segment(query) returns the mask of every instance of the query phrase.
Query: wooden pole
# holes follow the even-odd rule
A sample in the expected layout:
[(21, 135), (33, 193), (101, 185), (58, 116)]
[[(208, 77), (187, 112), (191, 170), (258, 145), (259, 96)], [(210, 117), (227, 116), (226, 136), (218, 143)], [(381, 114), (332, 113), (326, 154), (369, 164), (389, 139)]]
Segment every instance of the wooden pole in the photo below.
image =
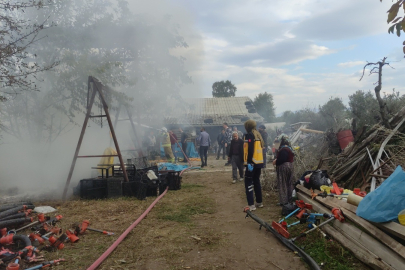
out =
[[(62, 200), (65, 200), (67, 192), (71, 179), (75, 166), (79, 152), (83, 139), (85, 131), (87, 127), (88, 120), (90, 117), (92, 105), (93, 105), (96, 93), (96, 92), (93, 88), (93, 91), (90, 100), (88, 104), (86, 116), (84, 121), (79, 139), (73, 159), (68, 176), (63, 193)], [(89, 88), (90, 90), (91, 77), (89, 77), (88, 82)], [(94, 83), (93, 86), (94, 88)]]

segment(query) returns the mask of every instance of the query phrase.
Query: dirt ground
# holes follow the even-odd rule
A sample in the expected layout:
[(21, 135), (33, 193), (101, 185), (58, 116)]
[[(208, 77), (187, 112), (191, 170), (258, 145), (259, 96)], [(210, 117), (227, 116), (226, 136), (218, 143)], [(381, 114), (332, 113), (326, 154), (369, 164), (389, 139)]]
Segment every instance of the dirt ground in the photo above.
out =
[[(209, 166), (201, 170), (185, 172), (181, 190), (169, 191), (156, 205), (142, 222), (131, 231), (125, 239), (101, 265), (98, 269), (112, 270), (119, 269), (139, 269), (143, 270), (154, 269), (307, 269), (306, 264), (296, 255), (276, 240), (271, 233), (259, 229), (259, 225), (243, 213), (243, 208), (247, 205), (243, 181), (232, 185), (231, 166), (224, 166), (225, 161), (210, 157), (208, 161)], [(87, 200), (73, 199), (65, 203), (57, 202), (47, 202), (52, 206), (57, 207), (58, 213), (65, 216), (59, 226), (64, 230), (72, 228), (72, 224), (86, 219), (90, 221), (93, 228), (116, 232), (112, 237), (89, 231), (82, 235), (78, 243), (67, 243), (64, 249), (56, 252), (43, 253), (47, 261), (63, 257), (66, 261), (53, 269), (87, 269), (146, 209), (157, 198), (149, 197), (143, 201), (132, 198), (123, 198), (100, 200)], [(280, 219), (280, 207), (276, 206), (277, 198), (275, 193), (264, 192), (264, 208), (256, 209), (256, 214), (268, 222)], [(198, 166), (200, 162), (194, 161), (193, 165)], [(273, 173), (270, 169), (267, 173)]]

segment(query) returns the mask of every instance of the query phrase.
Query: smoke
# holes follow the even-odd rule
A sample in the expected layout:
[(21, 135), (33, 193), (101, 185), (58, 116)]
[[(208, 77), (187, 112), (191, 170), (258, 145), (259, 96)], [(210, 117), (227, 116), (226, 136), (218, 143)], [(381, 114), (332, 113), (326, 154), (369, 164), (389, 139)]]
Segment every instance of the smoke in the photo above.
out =
[[(174, 112), (178, 113), (187, 107), (181, 99), (189, 97), (198, 97), (202, 95), (201, 82), (198, 77), (193, 77), (193, 71), (197, 70), (203, 58), (203, 47), (200, 35), (194, 27), (194, 23), (187, 10), (168, 1), (161, 0), (145, 1), (128, 1), (127, 9), (119, 10), (121, 1), (111, 1), (114, 5), (97, 6), (97, 2), (104, 3), (110, 1), (55, 1), (61, 8), (27, 11), (28, 16), (42, 18), (38, 14), (56, 21), (57, 26), (51, 28), (42, 34), (46, 37), (35, 46), (38, 61), (47, 61), (60, 60), (60, 64), (55, 70), (40, 74), (38, 84), (41, 92), (21, 93), (13, 96), (1, 106), (0, 115), (2, 128), (0, 132), (0, 176), (1, 192), (4, 196), (10, 188), (18, 187), (19, 193), (31, 195), (47, 194), (57, 198), (61, 196), (75, 152), (84, 118), (87, 99), (87, 77), (91, 75), (108, 84), (114, 91), (110, 93), (105, 93), (113, 122), (120, 103), (126, 102), (135, 121), (157, 128), (162, 126), (164, 118)], [(111, 138), (106, 117), (101, 126), (100, 118), (93, 118), (88, 122), (79, 155), (100, 155), (111, 143)], [(70, 194), (79, 180), (91, 177), (99, 158), (78, 158), (69, 189)], [(134, 138), (131, 126), (128, 121), (118, 121), (116, 133), (121, 150), (136, 148), (138, 143)], [(116, 27), (120, 25), (115, 18), (89, 15), (86, 10), (96, 13), (103, 10), (115, 16), (121, 12), (121, 18), (128, 18), (134, 23), (122, 24), (125, 29)], [(92, 110), (93, 115), (104, 114), (100, 106), (100, 102), (97, 98)], [(119, 119), (129, 118), (123, 107)], [(137, 135), (142, 136), (146, 130), (137, 127)], [(128, 152), (123, 152), (125, 158), (130, 157)], [(85, 23), (94, 24), (87, 27)]]

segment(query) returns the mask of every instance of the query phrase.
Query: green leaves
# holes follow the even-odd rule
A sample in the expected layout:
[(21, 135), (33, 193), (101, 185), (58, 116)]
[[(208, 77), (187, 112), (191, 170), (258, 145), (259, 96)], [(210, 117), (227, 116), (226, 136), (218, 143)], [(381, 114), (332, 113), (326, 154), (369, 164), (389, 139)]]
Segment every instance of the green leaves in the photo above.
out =
[(388, 12), (388, 16), (387, 23), (389, 23), (394, 20), (398, 13), (400, 7), (400, 3), (403, 1), (401, 0), (391, 6), (391, 8), (386, 12)]

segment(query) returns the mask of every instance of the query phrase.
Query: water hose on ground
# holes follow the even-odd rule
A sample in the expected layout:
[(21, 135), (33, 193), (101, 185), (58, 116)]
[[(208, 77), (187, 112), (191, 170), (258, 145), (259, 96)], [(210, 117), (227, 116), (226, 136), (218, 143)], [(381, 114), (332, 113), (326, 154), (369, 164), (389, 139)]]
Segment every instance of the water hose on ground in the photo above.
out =
[(201, 169), (201, 167), (199, 166), (195, 166), (197, 167), (189, 167), (181, 171), (179, 175), (180, 176), (186, 171), (194, 169)]
[(104, 252), (87, 270), (93, 270), (97, 268), (114, 250), (125, 238), (129, 233), (131, 230), (135, 228), (150, 211), (161, 198), (167, 193), (168, 189), (167, 187), (166, 190), (157, 198), (155, 200), (146, 210), (131, 226), (127, 228), (125, 232)]
[(247, 216), (249, 216), (254, 220), (260, 224), (260, 228), (262, 226), (266, 228), (269, 231), (281, 242), (287, 247), (291, 250), (298, 253), (300, 257), (302, 257), (305, 262), (309, 265), (311, 269), (316, 270), (321, 270), (321, 269), (317, 263), (310, 256), (297, 246), (290, 240), (284, 237), (280, 234), (271, 226), (267, 223), (254, 214), (249, 210), (244, 211), (246, 212)]

